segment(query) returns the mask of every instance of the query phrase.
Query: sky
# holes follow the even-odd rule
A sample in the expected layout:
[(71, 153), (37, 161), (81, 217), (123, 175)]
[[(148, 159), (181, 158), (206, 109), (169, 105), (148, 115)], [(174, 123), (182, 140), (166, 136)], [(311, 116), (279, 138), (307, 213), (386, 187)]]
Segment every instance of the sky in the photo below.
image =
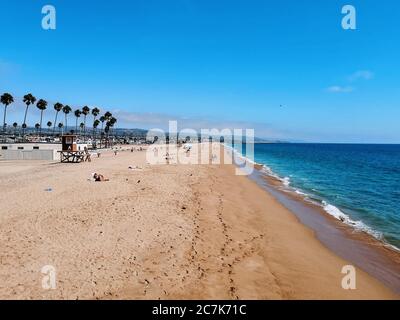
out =
[[(177, 120), (180, 128), (254, 128), (257, 137), (289, 141), (365, 143), (400, 143), (400, 2), (396, 0), (328, 0), (324, 1), (306, 0), (257, 1), (253, 0), (117, 0), (111, 1), (79, 0), (1, 0), (0, 5), (0, 93), (10, 92), (17, 101), (8, 110), (7, 123), (22, 123), (24, 108), (20, 98), (27, 92), (49, 101), (50, 105), (44, 114), (45, 121), (54, 119), (54, 113), (51, 104), (58, 102), (77, 108), (87, 105), (110, 111), (118, 118), (118, 127), (139, 128), (168, 128), (168, 120)], [(356, 8), (357, 30), (342, 29), (342, 6), (352, 4)], [(42, 25), (42, 6), (52, 4), (56, 10), (56, 30), (43, 30)], [(34, 125), (39, 119), (38, 109), (30, 108), (28, 123)]]

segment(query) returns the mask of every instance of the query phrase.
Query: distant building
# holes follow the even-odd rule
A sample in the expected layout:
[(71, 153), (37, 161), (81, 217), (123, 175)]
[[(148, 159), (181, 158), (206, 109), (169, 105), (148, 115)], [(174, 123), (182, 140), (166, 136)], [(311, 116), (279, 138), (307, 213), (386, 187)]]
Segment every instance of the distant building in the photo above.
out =
[[(59, 159), (58, 151), (61, 151), (62, 147), (60, 143), (21, 143), (0, 143), (0, 160), (47, 160), (51, 161)], [(83, 150), (86, 145), (82, 144), (77, 145), (78, 150)]]

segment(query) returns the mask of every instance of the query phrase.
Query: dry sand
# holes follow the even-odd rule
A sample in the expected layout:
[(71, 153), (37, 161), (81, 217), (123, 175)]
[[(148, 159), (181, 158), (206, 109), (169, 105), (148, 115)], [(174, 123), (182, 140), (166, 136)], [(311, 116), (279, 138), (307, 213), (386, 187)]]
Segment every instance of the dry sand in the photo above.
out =
[[(312, 231), (299, 223), (295, 216), (246, 176), (235, 176), (233, 165), (147, 165), (145, 152), (125, 152), (117, 154), (104, 153), (100, 159), (94, 158), (91, 163), (69, 164), (38, 162), (0, 162), (0, 299), (255, 299), (398, 299), (399, 297), (363, 271), (357, 269), (357, 290), (344, 290), (341, 286), (343, 266), (349, 264), (324, 247), (315, 237)], [(47, 264), (56, 268), (56, 290), (42, 289), (42, 268)], [(110, 178), (109, 182), (88, 181), (92, 172), (99, 172)], [(144, 169), (128, 170), (129, 165), (139, 165)]]

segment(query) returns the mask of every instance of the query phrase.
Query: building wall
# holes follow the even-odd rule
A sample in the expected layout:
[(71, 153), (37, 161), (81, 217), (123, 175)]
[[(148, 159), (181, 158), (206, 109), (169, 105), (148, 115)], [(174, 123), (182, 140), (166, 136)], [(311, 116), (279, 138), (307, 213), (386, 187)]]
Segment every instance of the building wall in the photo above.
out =
[(58, 155), (56, 150), (1, 150), (0, 155), (0, 159), (3, 160), (47, 160), (51, 161), (56, 160)]
[[(45, 160), (52, 161), (60, 159), (60, 154), (56, 151), (61, 151), (62, 147), (61, 144), (36, 144), (32, 143), (24, 144), (20, 144), (0, 144), (0, 160)], [(88, 145), (85, 144), (78, 144), (78, 150), (84, 150), (84, 147)]]
[(39, 143), (10, 143), (12, 144), (2, 143), (4, 144), (0, 144), (0, 152), (5, 146), (7, 150), (61, 150), (61, 144)]

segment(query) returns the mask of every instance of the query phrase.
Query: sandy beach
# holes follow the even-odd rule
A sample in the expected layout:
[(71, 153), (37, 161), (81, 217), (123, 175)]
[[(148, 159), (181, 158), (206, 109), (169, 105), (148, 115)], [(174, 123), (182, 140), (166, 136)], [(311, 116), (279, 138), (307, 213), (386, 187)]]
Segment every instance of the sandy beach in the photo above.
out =
[[(325, 247), (315, 236), (313, 231), (299, 222), (297, 218), (271, 195), (246, 176), (234, 175), (234, 165), (148, 165), (145, 151), (122, 151), (116, 156), (110, 152), (104, 152), (101, 157), (81, 164), (63, 164), (56, 162), (14, 161), (0, 161), (0, 299), (400, 299), (395, 293), (367, 273), (357, 268), (357, 290), (345, 290), (341, 287), (343, 266), (350, 264)], [(56, 271), (56, 289), (42, 289), (42, 266), (53, 265)], [(99, 172), (111, 180), (106, 182), (95, 182), (90, 180), (92, 172)]]

